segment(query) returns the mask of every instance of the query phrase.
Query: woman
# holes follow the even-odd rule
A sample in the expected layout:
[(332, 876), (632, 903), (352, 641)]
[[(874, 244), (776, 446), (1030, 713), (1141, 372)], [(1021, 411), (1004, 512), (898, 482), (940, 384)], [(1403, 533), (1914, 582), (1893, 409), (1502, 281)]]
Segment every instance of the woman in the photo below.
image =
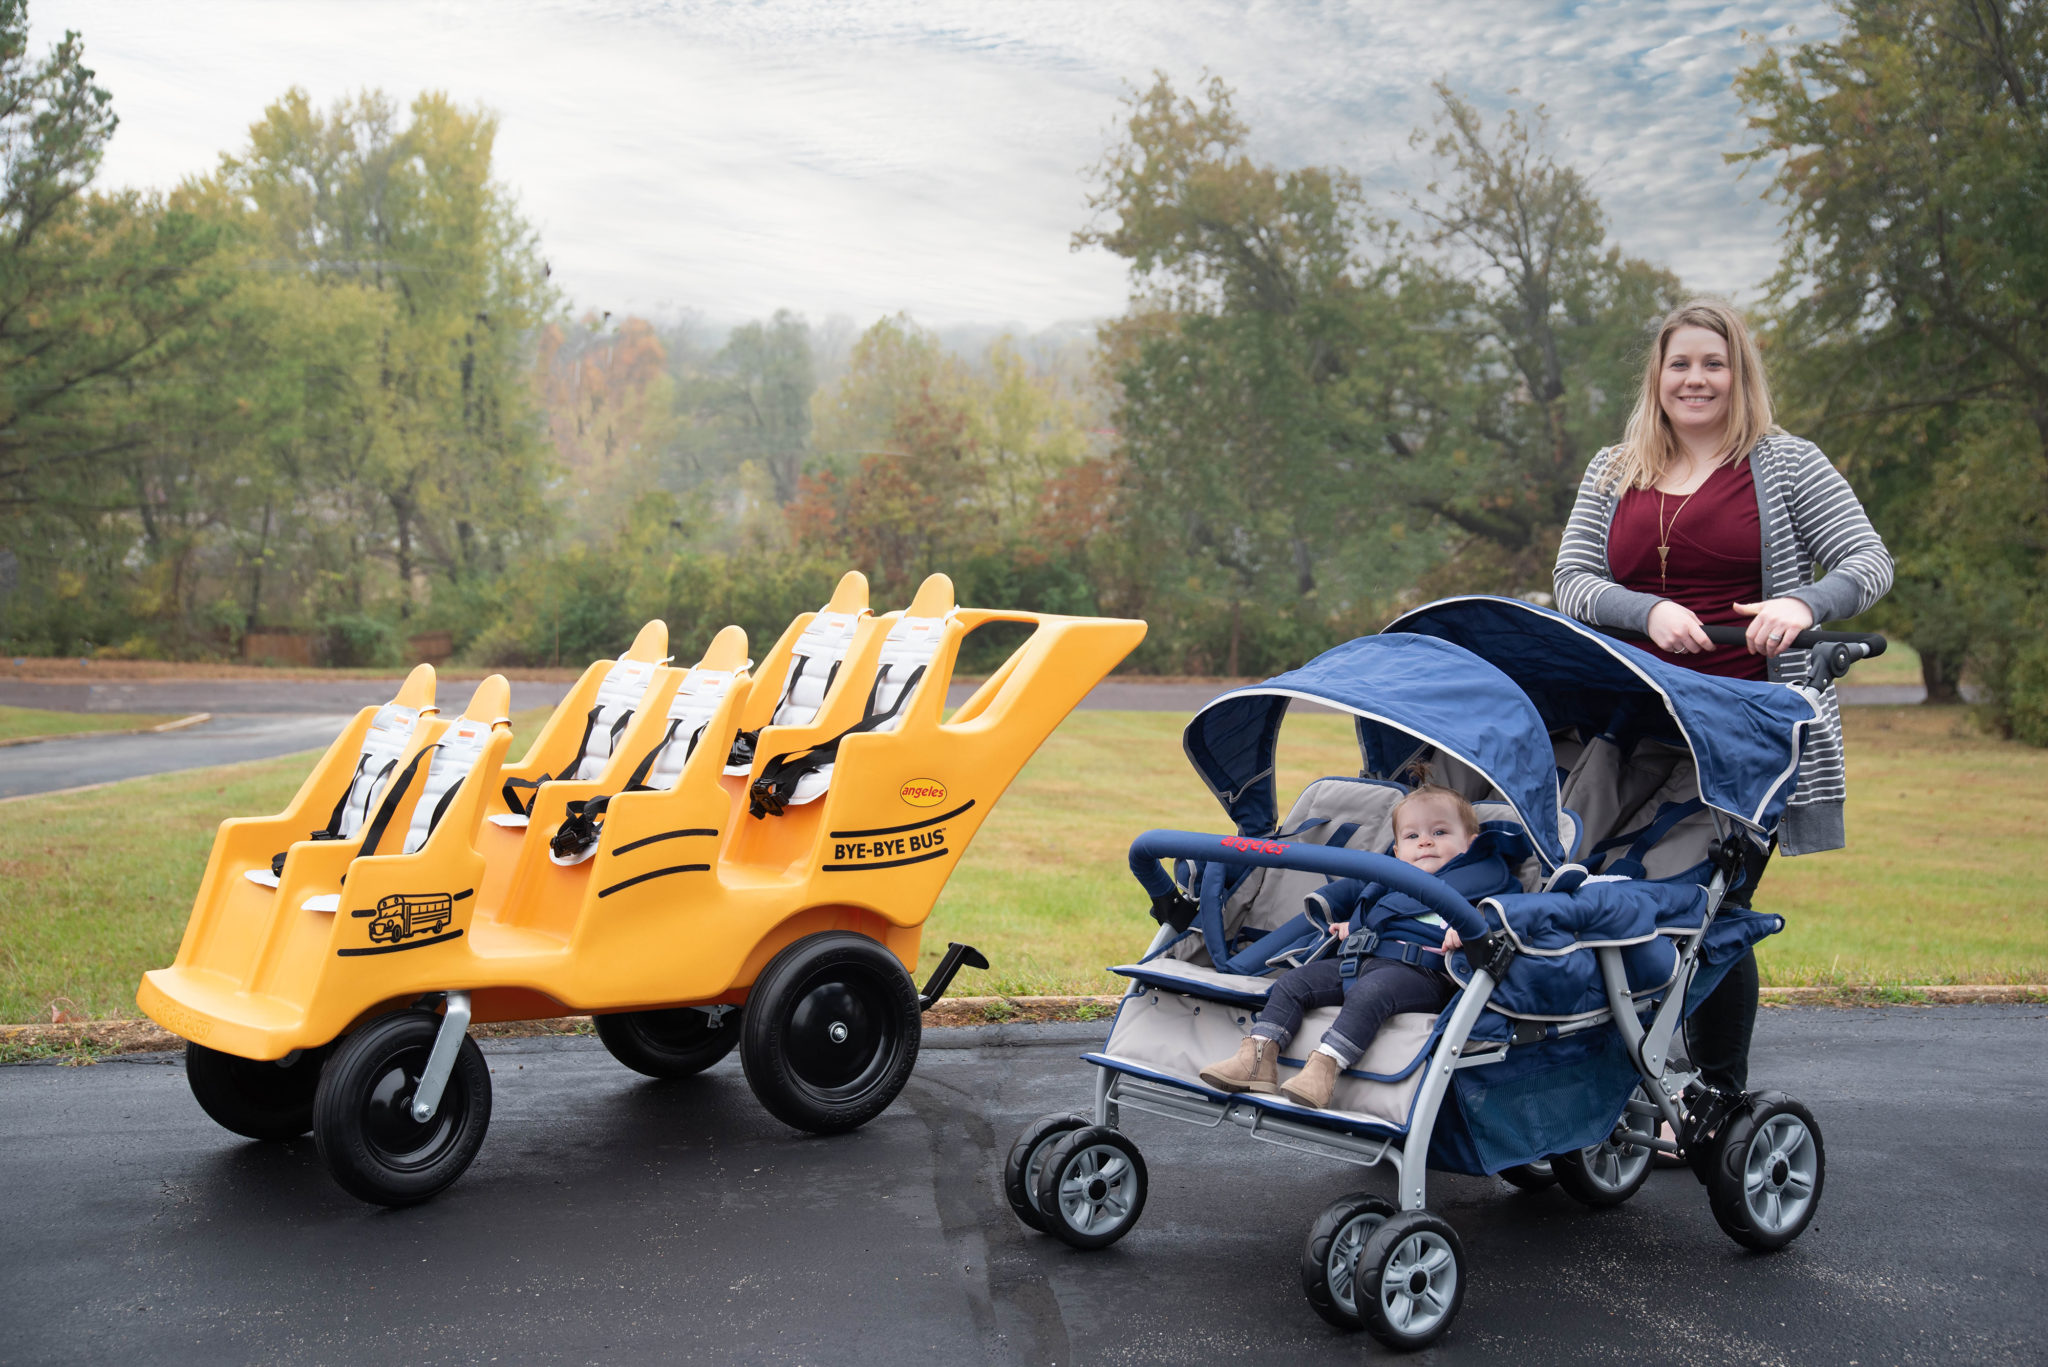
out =
[[(1800, 630), (1867, 611), (1892, 585), (1893, 561), (1851, 489), (1816, 446), (1774, 427), (1766, 379), (1752, 335), (1733, 308), (1697, 300), (1671, 313), (1661, 324), (1623, 442), (1597, 453), (1586, 471), (1559, 550), (1554, 577), (1558, 607), (1584, 622), (1646, 634), (1662, 659), (1706, 672), (1757, 680), (1792, 681), (1805, 677), (1808, 652), (1790, 648)], [(1845, 788), (1839, 713), (1832, 685), (1823, 688), (1821, 721), (1807, 730), (1799, 781), (1779, 831), (1780, 852), (1794, 856), (1842, 847)], [(1754, 954), (1748, 952), (1695, 1013), (1688, 1028), (1692, 1060), (1709, 1084), (1744, 1091), (1759, 990)], [(1717, 648), (1701, 627), (1748, 622), (1744, 644)]]

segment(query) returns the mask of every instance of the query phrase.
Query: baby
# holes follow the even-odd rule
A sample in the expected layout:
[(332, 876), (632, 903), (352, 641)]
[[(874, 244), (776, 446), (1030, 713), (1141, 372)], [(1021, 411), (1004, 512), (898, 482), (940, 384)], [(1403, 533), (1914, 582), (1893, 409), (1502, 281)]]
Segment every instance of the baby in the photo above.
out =
[[(1405, 1012), (1440, 1012), (1455, 988), (1443, 967), (1443, 955), (1460, 946), (1459, 936), (1417, 899), (1354, 879), (1330, 883), (1307, 899), (1321, 908), (1344, 943), (1339, 955), (1293, 969), (1280, 977), (1236, 1055), (1200, 1070), (1202, 1081), (1223, 1092), (1279, 1092), (1299, 1105), (1319, 1109), (1327, 1106), (1338, 1074), (1356, 1063), (1388, 1016)], [(1462, 794), (1427, 784), (1406, 795), (1392, 812), (1396, 858), (1443, 878), (1467, 901), (1519, 889), (1505, 858), (1513, 837), (1481, 836), (1475, 811)], [(1277, 1085), (1278, 1059), (1310, 1009), (1341, 1005), (1340, 1013), (1297, 1076)], [(1363, 916), (1362, 933), (1352, 932), (1352, 923)]]

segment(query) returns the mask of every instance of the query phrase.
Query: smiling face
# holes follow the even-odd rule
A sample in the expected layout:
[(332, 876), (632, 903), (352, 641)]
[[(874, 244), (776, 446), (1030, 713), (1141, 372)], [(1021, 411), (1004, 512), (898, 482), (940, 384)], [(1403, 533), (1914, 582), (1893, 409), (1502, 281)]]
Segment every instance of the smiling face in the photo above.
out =
[(1688, 445), (1716, 439), (1725, 431), (1729, 417), (1733, 380), (1727, 340), (1709, 328), (1688, 325), (1675, 330), (1667, 340), (1659, 381), (1660, 406), (1681, 441)]
[(1453, 797), (1447, 794), (1426, 794), (1405, 800), (1394, 815), (1396, 858), (1434, 874), (1467, 850), (1475, 837)]

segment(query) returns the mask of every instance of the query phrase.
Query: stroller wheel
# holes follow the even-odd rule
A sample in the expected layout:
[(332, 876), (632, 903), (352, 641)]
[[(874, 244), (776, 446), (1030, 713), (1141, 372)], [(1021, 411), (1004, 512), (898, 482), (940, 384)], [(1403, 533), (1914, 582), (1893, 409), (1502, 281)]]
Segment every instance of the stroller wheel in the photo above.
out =
[(289, 1063), (250, 1060), (188, 1042), (186, 1053), (186, 1079), (195, 1099), (210, 1118), (232, 1132), (253, 1139), (273, 1141), (295, 1139), (312, 1128), (314, 1098), (327, 1050), (308, 1050)]
[(783, 949), (759, 976), (745, 1008), (740, 1051), (748, 1083), (766, 1109), (792, 1127), (824, 1135), (852, 1130), (883, 1113), (901, 1091), (914, 1068), (920, 1044), (921, 1011), (916, 987), (893, 953), (869, 936), (835, 930), (808, 936)]
[(1503, 1170), (1497, 1175), (1520, 1190), (1532, 1192), (1546, 1190), (1558, 1184), (1558, 1180), (1553, 1164), (1548, 1160), (1541, 1160), (1536, 1162), (1518, 1165)]
[(1035, 1197), (1046, 1231), (1079, 1250), (1106, 1248), (1129, 1232), (1142, 1213), (1149, 1179), (1142, 1155), (1129, 1138), (1111, 1127), (1088, 1125), (1058, 1139), (1042, 1164)]
[(1366, 1330), (1384, 1346), (1403, 1351), (1421, 1348), (1437, 1339), (1448, 1327), (1461, 1306), (1464, 1287), (1462, 1246), (1450, 1224), (1426, 1210), (1408, 1210), (1389, 1217), (1368, 1239), (1357, 1257), (1354, 1276), (1359, 1314)]
[[(1560, 1186), (1575, 1199), (1594, 1208), (1618, 1205), (1634, 1196), (1648, 1178), (1655, 1150), (1644, 1143), (1630, 1142), (1638, 1136), (1645, 1138), (1654, 1135), (1656, 1121), (1629, 1110), (1617, 1122), (1615, 1130), (1601, 1142), (1569, 1154), (1554, 1155), (1550, 1165)], [(1639, 1088), (1634, 1097), (1643, 1097)]]
[(1003, 1178), (1004, 1193), (1012, 1211), (1027, 1227), (1044, 1232), (1046, 1224), (1037, 1204), (1037, 1183), (1046, 1161), (1058, 1141), (1066, 1135), (1091, 1123), (1079, 1114), (1055, 1113), (1033, 1122), (1014, 1143), (1006, 1159)]
[(1798, 1237), (1812, 1220), (1822, 1192), (1825, 1173), (1824, 1147), (1819, 1127), (1804, 1105), (1781, 1093), (1763, 1093), (1751, 1099), (1748, 1107), (1736, 1110), (1722, 1126), (1709, 1177), (1709, 1195), (1714, 1216), (1724, 1231), (1739, 1244), (1759, 1252), (1776, 1251)]
[(621, 1064), (653, 1078), (674, 1079), (696, 1075), (725, 1057), (739, 1043), (741, 1014), (729, 1008), (684, 1008), (597, 1015), (594, 1029), (608, 1052)]
[(491, 1086), (488, 1068), (474, 1040), (464, 1036), (436, 1113), (423, 1123), (413, 1120), (410, 1107), (440, 1027), (440, 1018), (427, 1010), (407, 1010), (376, 1019), (342, 1040), (321, 1075), (314, 1105), (313, 1126), (318, 1150), (338, 1184), (362, 1200), (395, 1208), (429, 1200), (460, 1177), (481, 1148), (491, 1114)]
[(1397, 1210), (1391, 1202), (1373, 1193), (1353, 1192), (1337, 1199), (1320, 1214), (1310, 1231), (1301, 1261), (1303, 1291), (1318, 1315), (1339, 1328), (1355, 1330), (1363, 1326), (1354, 1297), (1354, 1272), (1359, 1253), (1371, 1236)]

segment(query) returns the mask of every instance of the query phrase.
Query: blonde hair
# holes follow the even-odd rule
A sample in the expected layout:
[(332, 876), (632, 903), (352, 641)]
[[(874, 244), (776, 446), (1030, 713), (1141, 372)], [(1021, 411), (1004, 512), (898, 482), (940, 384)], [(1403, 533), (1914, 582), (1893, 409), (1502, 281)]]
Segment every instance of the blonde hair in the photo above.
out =
[(1476, 838), (1480, 829), (1479, 819), (1471, 803), (1462, 793), (1450, 788), (1431, 783), (1425, 783), (1415, 788), (1396, 803), (1390, 814), (1390, 825), (1398, 836), (1400, 814), (1405, 807), (1420, 800), (1435, 799), (1449, 799), (1454, 806), (1467, 834)]
[(1693, 300), (1670, 312), (1660, 324), (1647, 362), (1637, 400), (1621, 443), (1615, 449), (1600, 482), (1601, 491), (1651, 488), (1662, 478), (1679, 453), (1679, 444), (1661, 404), (1660, 380), (1670, 338), (1682, 327), (1700, 327), (1718, 334), (1727, 345), (1732, 381), (1725, 447), (1718, 463), (1730, 464), (1748, 452), (1761, 437), (1776, 430), (1767, 380), (1755, 339), (1740, 314), (1727, 304), (1711, 300)]

